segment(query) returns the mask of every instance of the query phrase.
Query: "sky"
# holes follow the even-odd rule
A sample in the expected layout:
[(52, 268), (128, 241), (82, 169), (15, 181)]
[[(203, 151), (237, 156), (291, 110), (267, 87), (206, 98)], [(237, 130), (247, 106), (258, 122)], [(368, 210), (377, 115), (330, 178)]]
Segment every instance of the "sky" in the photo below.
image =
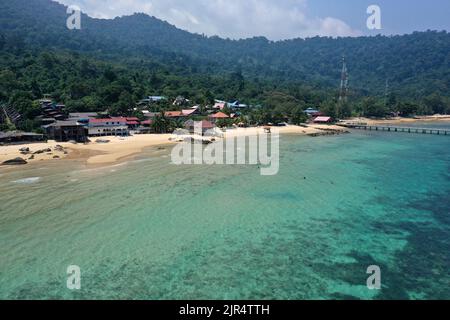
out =
[[(165, 20), (181, 29), (196, 33), (235, 39), (259, 36), (264, 36), (271, 40), (278, 40), (296, 38), (304, 38), (316, 36), (354, 36), (384, 34), (388, 35), (410, 33), (414, 31), (437, 30), (445, 30), (450, 31), (450, 0), (56, 0), (66, 5), (78, 5), (82, 11), (93, 17), (107, 19), (140, 12)], [(368, 30), (366, 21), (370, 17), (366, 9), (371, 5), (378, 5), (381, 11), (381, 30)]]

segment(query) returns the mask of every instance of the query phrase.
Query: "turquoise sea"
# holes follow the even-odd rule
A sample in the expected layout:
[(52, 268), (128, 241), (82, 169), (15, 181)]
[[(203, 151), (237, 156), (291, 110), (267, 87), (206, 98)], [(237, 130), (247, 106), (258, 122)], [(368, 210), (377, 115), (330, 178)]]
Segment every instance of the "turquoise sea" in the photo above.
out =
[[(355, 131), (348, 135), (315, 138), (292, 136), (281, 136), (280, 173), (275, 176), (261, 176), (257, 166), (176, 166), (170, 164), (169, 150), (149, 149), (132, 161), (103, 168), (90, 168), (77, 161), (57, 161), (14, 169), (0, 167), (0, 299), (450, 299), (450, 137), (425, 135)], [(382, 273), (382, 290), (368, 290), (366, 268), (371, 265), (379, 265)], [(81, 269), (81, 289), (73, 292), (66, 287), (68, 265), (78, 265)], [(448, 123), (425, 125), (449, 127)]]

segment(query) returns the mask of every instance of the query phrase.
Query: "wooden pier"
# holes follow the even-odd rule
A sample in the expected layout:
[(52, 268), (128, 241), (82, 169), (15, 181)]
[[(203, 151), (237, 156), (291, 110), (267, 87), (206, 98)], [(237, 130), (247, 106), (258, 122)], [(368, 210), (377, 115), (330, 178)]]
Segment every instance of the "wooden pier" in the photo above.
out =
[(374, 125), (358, 125), (346, 124), (342, 124), (338, 126), (340, 126), (352, 129), (357, 129), (369, 131), (400, 132), (406, 133), (421, 134), (441, 135), (450, 136), (450, 129), (423, 128), (407, 127), (384, 126)]

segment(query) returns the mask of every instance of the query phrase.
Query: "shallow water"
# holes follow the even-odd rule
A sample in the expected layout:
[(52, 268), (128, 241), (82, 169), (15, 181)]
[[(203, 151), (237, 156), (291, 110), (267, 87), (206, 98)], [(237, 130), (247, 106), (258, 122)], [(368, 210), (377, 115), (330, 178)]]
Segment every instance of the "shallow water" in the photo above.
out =
[[(263, 177), (257, 166), (171, 166), (167, 151), (148, 150), (134, 161), (104, 168), (87, 168), (81, 162), (57, 161), (17, 171), (0, 169), (0, 298), (7, 299), (118, 299), (450, 299), (450, 137), (356, 131), (351, 135), (313, 138), (289, 136), (281, 137), (280, 173), (275, 176)], [(79, 265), (82, 273), (81, 290), (73, 292), (66, 288), (66, 270), (69, 265)], [(379, 265), (382, 271), (382, 291), (368, 290), (366, 269), (371, 265)]]

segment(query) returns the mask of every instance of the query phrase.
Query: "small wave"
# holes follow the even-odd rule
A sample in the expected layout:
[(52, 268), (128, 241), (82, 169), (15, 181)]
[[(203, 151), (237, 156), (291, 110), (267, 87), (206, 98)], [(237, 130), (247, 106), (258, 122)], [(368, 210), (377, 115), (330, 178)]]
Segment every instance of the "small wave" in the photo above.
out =
[(145, 159), (140, 159), (129, 161), (130, 164), (136, 164), (148, 162), (153, 161), (153, 159), (151, 158), (143, 158)]
[(27, 178), (21, 179), (14, 181), (13, 182), (13, 183), (22, 184), (32, 184), (37, 182), (40, 181), (41, 178), (39, 177), (30, 177), (32, 178)]

